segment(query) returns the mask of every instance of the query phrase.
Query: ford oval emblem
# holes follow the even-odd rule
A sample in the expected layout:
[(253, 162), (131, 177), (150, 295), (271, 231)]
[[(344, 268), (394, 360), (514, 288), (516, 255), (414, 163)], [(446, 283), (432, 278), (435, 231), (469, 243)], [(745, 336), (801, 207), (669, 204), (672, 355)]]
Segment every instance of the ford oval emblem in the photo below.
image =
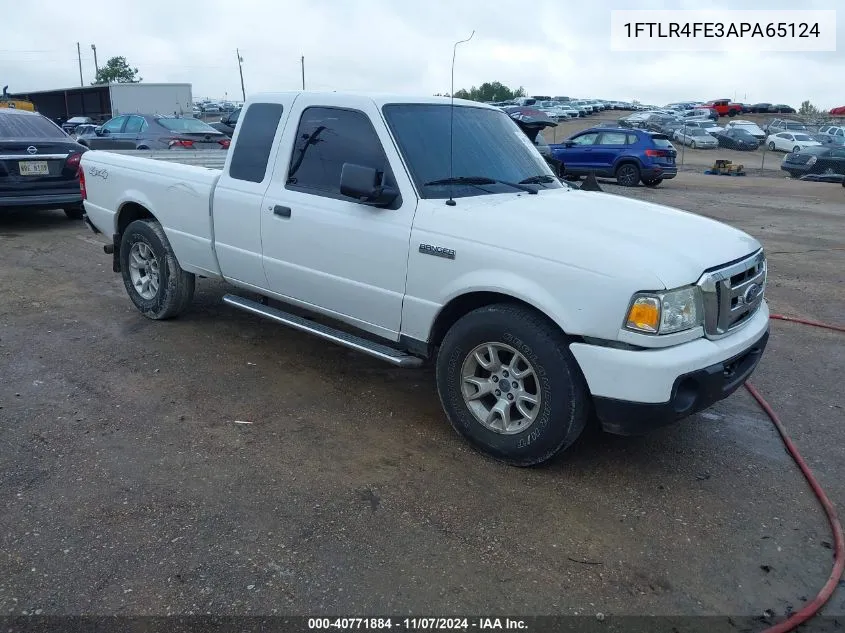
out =
[(755, 283), (749, 286), (746, 290), (743, 295), (743, 299), (745, 304), (749, 304), (753, 302), (759, 295), (761, 290), (761, 286)]

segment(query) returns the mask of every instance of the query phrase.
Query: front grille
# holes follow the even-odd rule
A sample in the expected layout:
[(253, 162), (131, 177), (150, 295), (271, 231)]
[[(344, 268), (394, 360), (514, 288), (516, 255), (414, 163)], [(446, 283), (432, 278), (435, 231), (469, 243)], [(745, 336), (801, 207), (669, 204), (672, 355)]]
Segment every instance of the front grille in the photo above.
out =
[(760, 250), (747, 258), (715, 268), (706, 272), (698, 282), (702, 292), (704, 311), (704, 325), (705, 333), (708, 338), (720, 338), (746, 322), (756, 313), (763, 301), (767, 274), (767, 265), (764, 253)]

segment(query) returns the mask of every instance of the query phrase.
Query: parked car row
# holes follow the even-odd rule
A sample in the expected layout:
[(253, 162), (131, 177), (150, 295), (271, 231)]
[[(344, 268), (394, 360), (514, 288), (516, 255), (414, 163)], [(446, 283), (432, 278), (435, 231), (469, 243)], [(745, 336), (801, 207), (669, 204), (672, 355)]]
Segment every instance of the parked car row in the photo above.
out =
[(587, 116), (608, 110), (631, 110), (635, 107), (628, 103), (613, 101), (590, 99), (572, 99), (568, 97), (557, 97), (533, 96), (531, 97), (520, 97), (509, 101), (489, 102), (489, 104), (500, 108), (516, 106), (530, 107), (539, 110), (555, 121), (559, 121)]

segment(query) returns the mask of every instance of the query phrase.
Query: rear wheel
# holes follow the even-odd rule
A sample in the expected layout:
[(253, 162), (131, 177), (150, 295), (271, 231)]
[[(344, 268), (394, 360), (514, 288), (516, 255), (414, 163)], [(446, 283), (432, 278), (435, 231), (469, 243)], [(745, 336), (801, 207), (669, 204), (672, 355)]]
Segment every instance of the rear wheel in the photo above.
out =
[(637, 165), (630, 163), (624, 163), (617, 168), (615, 176), (618, 184), (622, 186), (631, 187), (636, 186), (640, 180), (640, 171)]
[(576, 361), (569, 350), (567, 337), (553, 324), (531, 309), (511, 304), (495, 304), (474, 310), (457, 321), (448, 332), (439, 349), (436, 368), (438, 392), (445, 411), (454, 429), (478, 450), (496, 459), (518, 466), (531, 466), (545, 461), (572, 444), (584, 430), (589, 417), (589, 392)]
[(69, 219), (76, 220), (81, 220), (83, 217), (84, 211), (83, 207), (68, 207), (63, 209), (65, 214)]
[(159, 320), (174, 317), (184, 312), (192, 302), (195, 286), (195, 276), (182, 270), (161, 225), (156, 220), (136, 220), (127, 227), (122, 236), (120, 250), (120, 268), (125, 287), (131, 299), (141, 313), (151, 319)]

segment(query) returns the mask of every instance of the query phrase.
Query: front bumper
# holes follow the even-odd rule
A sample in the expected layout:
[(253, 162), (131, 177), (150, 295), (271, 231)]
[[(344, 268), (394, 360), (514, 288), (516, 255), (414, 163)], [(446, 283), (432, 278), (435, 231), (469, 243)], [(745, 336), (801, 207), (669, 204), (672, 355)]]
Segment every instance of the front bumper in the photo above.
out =
[(769, 310), (765, 300), (756, 313), (746, 324), (727, 336), (714, 340), (703, 338), (666, 348), (631, 350), (572, 342), (570, 349), (578, 362), (592, 394), (598, 416), (605, 430), (619, 434), (638, 434), (683, 418), (702, 410), (733, 393), (756, 368), (768, 340)]
[(769, 337), (768, 329), (754, 345), (737, 356), (690, 373), (679, 376), (673, 383), (671, 399), (665, 403), (641, 403), (598, 397), (593, 399), (597, 416), (606, 432), (622, 435), (638, 435), (682, 419), (707, 408), (716, 402), (726, 398), (739, 388), (753, 372), (761, 359)]
[(788, 172), (791, 177), (796, 178), (804, 175), (810, 173), (810, 169), (806, 165), (790, 163), (782, 163), (780, 168), (784, 171)]

